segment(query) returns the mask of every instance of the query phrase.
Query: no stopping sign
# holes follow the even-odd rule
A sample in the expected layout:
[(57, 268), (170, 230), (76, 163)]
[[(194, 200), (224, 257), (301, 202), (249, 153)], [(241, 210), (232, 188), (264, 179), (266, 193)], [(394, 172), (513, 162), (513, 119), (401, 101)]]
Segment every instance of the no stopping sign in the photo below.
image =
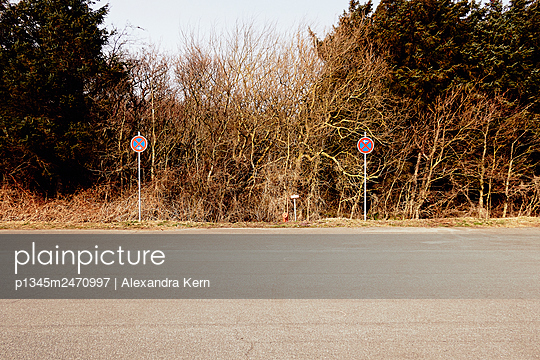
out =
[(148, 143), (146, 138), (145, 137), (141, 135), (137, 135), (131, 140), (130, 145), (132, 150), (139, 153), (145, 151), (147, 147)]
[(372, 139), (368, 137), (363, 137), (357, 142), (357, 147), (360, 152), (364, 154), (368, 154), (372, 152), (374, 148), (374, 144)]

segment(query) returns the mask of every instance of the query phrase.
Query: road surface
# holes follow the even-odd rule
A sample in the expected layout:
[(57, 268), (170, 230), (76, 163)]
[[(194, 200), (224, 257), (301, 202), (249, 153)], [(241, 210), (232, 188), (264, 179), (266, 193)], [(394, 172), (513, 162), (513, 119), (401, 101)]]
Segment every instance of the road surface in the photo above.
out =
[[(319, 230), (233, 230), (136, 234), (147, 239), (146, 244), (156, 245), (168, 236), (184, 239), (182, 251), (171, 249), (174, 253), (167, 261), (182, 260), (192, 267), (212, 261), (220, 265), (208, 268), (201, 278), (214, 276), (212, 283), (219, 291), (212, 294), (216, 298), (205, 298), (205, 290), (187, 299), (0, 299), (0, 358), (131, 359), (135, 358), (232, 359), (435, 359), (540, 359), (540, 231), (536, 229), (359, 229), (347, 230), (323, 229)], [(248, 298), (237, 298), (218, 284), (238, 275), (243, 281), (231, 280), (237, 291)], [(136, 235), (105, 232), (98, 236)], [(122, 270), (114, 275), (127, 276), (134, 270)], [(329, 297), (324, 286), (337, 293), (334, 299)], [(82, 233), (69, 233), (74, 242)], [(3, 232), (0, 236), (4, 240), (13, 235)], [(245, 267), (254, 272), (251, 277), (246, 276)], [(216, 244), (216, 237), (222, 239), (222, 245)], [(242, 260), (242, 267), (232, 266)], [(253, 287), (265, 295), (257, 295)]]

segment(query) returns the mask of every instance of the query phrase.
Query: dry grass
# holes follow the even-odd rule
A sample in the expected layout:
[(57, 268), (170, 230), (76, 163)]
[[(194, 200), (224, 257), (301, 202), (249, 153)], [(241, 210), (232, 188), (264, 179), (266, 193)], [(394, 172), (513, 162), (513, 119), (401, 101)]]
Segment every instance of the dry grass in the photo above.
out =
[(37, 229), (122, 229), (161, 230), (195, 228), (324, 228), (344, 227), (349, 228), (372, 227), (540, 227), (540, 218), (535, 217), (502, 218), (482, 219), (467, 217), (411, 220), (362, 220), (342, 218), (327, 218), (313, 221), (283, 222), (278, 218), (273, 222), (214, 222), (180, 221), (170, 210), (164, 200), (146, 188), (143, 192), (143, 202), (148, 210), (143, 211), (143, 222), (138, 222), (137, 198), (136, 194), (117, 196), (111, 200), (107, 188), (94, 188), (69, 197), (48, 200), (23, 190), (4, 186), (0, 190), (0, 229), (26, 230)]
[[(138, 219), (138, 198), (136, 190), (122, 194), (111, 195), (110, 189), (105, 186), (91, 188), (70, 196), (51, 199), (47, 199), (25, 190), (4, 185), (0, 190), (0, 223), (21, 222), (73, 224), (123, 223)], [(171, 211), (171, 207), (166, 202), (160, 192), (155, 190), (154, 185), (143, 187), (141, 195), (143, 205), (142, 214), (143, 219), (164, 220), (176, 219), (185, 217), (187, 212), (194, 214), (196, 210), (193, 204), (183, 201), (185, 208), (183, 213)]]
[(67, 223), (112, 222), (126, 221), (136, 216), (136, 200), (133, 196), (121, 197), (113, 201), (108, 201), (106, 196), (101, 189), (94, 189), (82, 192), (76, 195), (64, 198), (46, 199), (22, 189), (14, 189), (4, 184), (0, 192), (0, 222), (27, 222), (46, 223), (50, 222)]
[(108, 230), (167, 230), (197, 228), (289, 228), (355, 228), (378, 227), (425, 227), (429, 228), (440, 227), (492, 228), (505, 228), (540, 227), (540, 218), (527, 217), (513, 218), (480, 220), (475, 218), (455, 218), (408, 220), (371, 220), (365, 221), (340, 218), (332, 218), (309, 222), (239, 222), (235, 223), (221, 222), (217, 223), (203, 222), (184, 222), (164, 220), (160, 221), (126, 221), (112, 222), (38, 221), (0, 221), (0, 229), (19, 230), (85, 229)]

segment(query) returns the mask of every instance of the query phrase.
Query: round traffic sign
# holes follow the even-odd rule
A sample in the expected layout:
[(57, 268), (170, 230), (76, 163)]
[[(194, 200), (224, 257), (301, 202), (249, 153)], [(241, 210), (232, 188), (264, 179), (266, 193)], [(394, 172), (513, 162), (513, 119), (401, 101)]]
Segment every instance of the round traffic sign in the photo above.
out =
[(364, 154), (368, 154), (372, 152), (374, 148), (374, 143), (372, 139), (368, 137), (363, 137), (357, 142), (357, 147), (360, 152)]
[(144, 136), (140, 135), (138, 135), (131, 139), (130, 145), (133, 151), (140, 153), (146, 150), (148, 144), (147, 140)]

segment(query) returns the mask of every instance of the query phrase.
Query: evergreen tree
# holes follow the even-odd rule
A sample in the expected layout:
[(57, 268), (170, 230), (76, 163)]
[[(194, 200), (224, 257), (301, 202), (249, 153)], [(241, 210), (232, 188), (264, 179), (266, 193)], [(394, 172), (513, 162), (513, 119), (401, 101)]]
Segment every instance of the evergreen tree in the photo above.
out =
[(397, 92), (404, 96), (419, 100), (425, 104), (430, 102), (444, 91), (460, 82), (465, 74), (465, 65), (462, 58), (461, 49), (468, 41), (470, 26), (466, 18), (470, 8), (468, 1), (436, 0), (382, 0), (373, 17), (373, 36), (382, 51), (388, 51), (387, 59), (393, 67), (394, 87)]
[(471, 79), (478, 83), (484, 91), (494, 94), (498, 93), (503, 94), (510, 100), (516, 102), (520, 105), (531, 105), (536, 111), (540, 110), (538, 95), (540, 88), (540, 7), (538, 1), (518, 0), (511, 3), (509, 8), (504, 8), (501, 0), (492, 0), (484, 7), (477, 7), (470, 17), (476, 20), (470, 43), (465, 47), (463, 51), (470, 70)]
[(360, 44), (369, 41), (375, 43), (377, 54), (384, 57), (392, 69), (390, 87), (395, 94), (414, 100), (422, 107), (430, 104), (433, 100), (459, 85), (474, 88), (492, 95), (501, 94), (517, 105), (526, 106), (530, 105), (536, 112), (540, 111), (538, 96), (540, 88), (540, 0), (514, 0), (505, 8), (500, 0), (492, 0), (485, 5), (467, 0), (382, 0), (375, 12), (371, 15), (371, 1), (364, 6), (353, 0), (334, 31), (324, 41), (331, 41), (335, 34), (355, 33), (352, 29), (368, 22), (371, 30), (365, 39), (356, 39)]
[(31, 187), (53, 194), (59, 191), (71, 191), (82, 185), (88, 184), (90, 179), (88, 168), (93, 159), (93, 145), (96, 141), (96, 127), (97, 119), (94, 99), (111, 80), (118, 79), (122, 72), (117, 65), (107, 62), (103, 50), (110, 34), (101, 27), (107, 12), (106, 6), (96, 10), (91, 9), (93, 2), (89, 0), (22, 0), (16, 3), (1, 0), (0, 7), (0, 117), (0, 152), (3, 180), (22, 182)]

